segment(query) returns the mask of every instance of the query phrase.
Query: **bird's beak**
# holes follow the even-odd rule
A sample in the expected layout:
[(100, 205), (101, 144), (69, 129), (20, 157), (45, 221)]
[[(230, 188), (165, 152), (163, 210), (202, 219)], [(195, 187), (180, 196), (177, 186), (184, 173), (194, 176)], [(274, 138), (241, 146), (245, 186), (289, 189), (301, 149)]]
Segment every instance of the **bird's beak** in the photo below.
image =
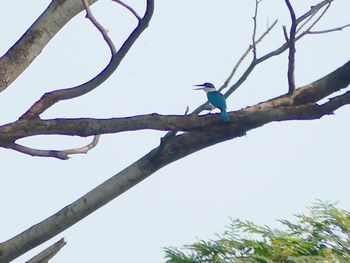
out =
[(200, 88), (196, 88), (193, 90), (203, 90), (204, 88), (203, 84), (200, 84), (196, 85), (192, 85), (198, 87)]

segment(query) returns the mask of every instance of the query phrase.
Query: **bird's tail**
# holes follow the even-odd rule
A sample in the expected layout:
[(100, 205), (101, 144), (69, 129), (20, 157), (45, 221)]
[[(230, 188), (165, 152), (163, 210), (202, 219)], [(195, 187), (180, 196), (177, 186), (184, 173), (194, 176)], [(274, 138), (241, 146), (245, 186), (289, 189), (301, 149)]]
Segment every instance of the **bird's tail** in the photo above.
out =
[(227, 109), (221, 109), (221, 117), (223, 121), (228, 122), (230, 121), (230, 117), (226, 110)]

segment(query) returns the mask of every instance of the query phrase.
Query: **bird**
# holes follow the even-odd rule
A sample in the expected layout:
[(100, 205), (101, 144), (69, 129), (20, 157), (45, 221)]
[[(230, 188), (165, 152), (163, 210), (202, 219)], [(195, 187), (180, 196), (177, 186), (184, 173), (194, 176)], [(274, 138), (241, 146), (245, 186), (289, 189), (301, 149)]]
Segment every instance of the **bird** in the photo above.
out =
[(212, 83), (206, 82), (205, 83), (196, 85), (193, 85), (199, 87), (194, 90), (203, 90), (206, 92), (209, 103), (216, 108), (220, 109), (221, 113), (221, 117), (224, 122), (228, 122), (230, 121), (230, 117), (226, 111), (227, 107), (226, 100), (223, 94), (216, 90), (214, 85)]

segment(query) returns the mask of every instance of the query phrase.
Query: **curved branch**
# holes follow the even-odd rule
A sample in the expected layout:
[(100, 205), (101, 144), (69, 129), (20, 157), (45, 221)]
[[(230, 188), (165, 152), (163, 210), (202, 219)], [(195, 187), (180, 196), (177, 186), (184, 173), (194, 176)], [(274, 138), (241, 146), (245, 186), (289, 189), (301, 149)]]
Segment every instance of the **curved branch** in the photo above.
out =
[(107, 66), (96, 76), (92, 79), (80, 85), (70, 88), (58, 90), (46, 93), (36, 102), (30, 107), (30, 109), (21, 116), (20, 119), (30, 119), (37, 118), (46, 110), (53, 105), (59, 101), (66, 100), (78, 97), (83, 95), (91, 91), (107, 80), (118, 67), (121, 62), (132, 46), (145, 29), (147, 28), (153, 14), (154, 6), (153, 0), (147, 0), (147, 6), (144, 17), (140, 20), (136, 28), (132, 32), (123, 44), (118, 51), (111, 59)]
[(141, 18), (135, 10), (130, 6), (120, 0), (111, 0), (113, 1), (120, 4), (121, 5), (131, 12), (138, 20), (141, 20)]
[[(23, 35), (0, 59), (0, 93), (4, 90), (27, 68), (42, 51), (43, 49), (55, 35), (59, 30), (75, 16), (82, 11), (84, 7), (81, 1), (71, 0), (67, 0), (63, 1), (59, 0), (53, 0), (47, 8)], [(90, 4), (94, 3), (98, 0), (90, 0)]]
[(89, 0), (82, 0), (86, 11), (86, 16), (99, 31), (102, 35), (109, 47), (111, 52), (111, 56), (113, 56), (116, 52), (116, 48), (113, 42), (108, 35), (107, 31), (96, 19), (93, 15), (90, 8), (88, 1)]
[(100, 138), (100, 135), (95, 135), (93, 141), (87, 145), (82, 147), (78, 148), (63, 150), (41, 150), (28, 147), (15, 143), (9, 144), (6, 146), (8, 149), (12, 149), (14, 150), (28, 155), (40, 157), (49, 157), (56, 158), (62, 160), (67, 160), (71, 157), (68, 155), (79, 154), (85, 154), (90, 150), (94, 148), (98, 143)]

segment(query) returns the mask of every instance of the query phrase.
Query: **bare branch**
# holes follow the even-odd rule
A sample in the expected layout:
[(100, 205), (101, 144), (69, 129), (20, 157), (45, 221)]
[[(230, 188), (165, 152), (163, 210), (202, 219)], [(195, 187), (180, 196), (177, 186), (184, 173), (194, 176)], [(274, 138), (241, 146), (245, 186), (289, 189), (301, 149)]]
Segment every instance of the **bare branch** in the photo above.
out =
[(295, 75), (294, 77), (295, 71), (295, 55), (296, 49), (295, 47), (296, 37), (297, 21), (295, 13), (293, 8), (289, 0), (285, 0), (285, 2), (288, 8), (290, 14), (291, 20), (291, 25), (290, 29), (288, 45), (289, 45), (288, 64), (288, 87), (289, 85), (288, 93), (291, 94), (295, 89)]
[[(223, 124), (218, 114), (210, 114), (199, 116), (193, 114), (189, 115), (169, 115), (149, 114), (123, 118), (99, 119), (84, 118), (76, 119), (60, 119), (44, 120), (38, 119), (18, 121), (13, 123), (0, 126), (0, 142), (2, 147), (11, 148), (5, 143), (17, 140), (21, 138), (39, 135), (45, 135), (54, 134), (58, 135), (79, 136), (85, 137), (97, 134), (117, 133), (121, 132), (148, 129), (163, 131), (184, 131), (189, 132), (202, 131), (206, 129), (210, 129), (215, 126), (219, 127), (228, 126)], [(282, 96), (254, 106), (248, 107), (250, 111), (256, 111), (278, 107), (295, 106), (303, 104), (316, 103), (320, 100), (348, 86), (350, 82), (350, 60), (347, 64), (325, 77), (313, 83), (297, 89), (294, 93), (288, 96)], [(230, 116), (233, 121), (232, 125), (237, 125), (242, 117), (242, 112), (248, 111), (248, 108), (240, 111), (230, 112)]]
[(338, 27), (325, 30), (313, 31), (308, 31), (308, 34), (320, 34), (329, 33), (337, 31), (340, 31), (348, 27), (350, 27), (350, 24), (348, 24)]
[(284, 24), (282, 27), (285, 40), (286, 40), (286, 43), (289, 43), (289, 38), (287, 30), (287, 28)]
[(120, 0), (111, 0), (113, 1), (120, 4), (121, 5), (127, 9), (128, 9), (140, 22), (141, 18), (135, 10), (130, 6)]
[(90, 8), (89, 4), (87, 0), (82, 0), (86, 11), (86, 19), (87, 17), (98, 30), (99, 30), (109, 47), (111, 52), (111, 56), (115, 55), (116, 51), (116, 48), (113, 42), (109, 36), (107, 31), (96, 19), (93, 15)]
[(85, 146), (78, 148), (65, 150), (64, 152), (68, 155), (77, 154), (85, 154), (90, 150), (94, 148), (98, 143), (101, 135), (95, 135), (92, 142)]
[(302, 29), (303, 28), (310, 22), (317, 13), (318, 12), (315, 12), (313, 13), (308, 17), (306, 19), (300, 26), (298, 26), (296, 33), (298, 34)]
[[(232, 71), (228, 77), (225, 81), (223, 85), (219, 88), (219, 91), (221, 91), (228, 86), (229, 83), (238, 69), (241, 64), (248, 55), (252, 49), (253, 48), (251, 44), (236, 63)], [(272, 24), (273, 25), (269, 26), (268, 27), (264, 33), (255, 41), (255, 46), (261, 42), (264, 38), (264, 37), (268, 35), (273, 28), (275, 27), (278, 22), (277, 18)], [(197, 108), (201, 108), (204, 106), (202, 105)]]
[[(334, 0), (325, 0), (320, 3), (314, 6), (312, 6), (310, 10), (299, 17), (296, 22), (299, 24), (306, 19), (307, 19), (314, 15), (323, 7), (333, 1)], [(255, 64), (259, 64), (266, 60), (271, 58), (271, 57), (280, 55), (281, 54), (288, 49), (289, 46), (288, 43), (284, 43), (278, 48), (272, 51), (257, 59), (257, 63)], [(295, 40), (297, 41), (302, 38), (305, 34), (301, 34), (297, 36)]]
[[(298, 36), (301, 37), (307, 34), (309, 34), (310, 30), (318, 23), (327, 11), (329, 8), (331, 4), (330, 2), (325, 9), (313, 23), (303, 32)], [(317, 14), (316, 12), (315, 15)]]
[[(50, 5), (46, 9), (40, 16), (23, 35), (4, 55), (0, 57), (0, 92), (6, 89), (35, 59), (42, 51), (45, 46), (46, 46), (59, 30), (75, 16), (82, 11), (84, 7), (81, 1), (71, 0), (67, 0), (63, 1), (50, 1)], [(90, 4), (94, 3), (98, 0), (90, 0)], [(47, 22), (51, 20), (51, 24)]]
[(87, 145), (83, 147), (71, 149), (63, 150), (44, 150), (36, 149), (24, 146), (16, 143), (8, 144), (6, 147), (25, 154), (33, 156), (42, 157), (47, 157), (56, 158), (62, 160), (68, 160), (70, 157), (70, 155), (77, 154), (85, 154), (90, 150), (94, 148), (98, 143), (99, 141), (100, 135), (95, 135), (93, 141)]
[(66, 245), (66, 243), (63, 238), (58, 241), (29, 260), (25, 263), (47, 263), (51, 259), (60, 251), (62, 247)]
[(42, 150), (31, 148), (15, 143), (8, 145), (8, 148), (28, 155), (40, 157), (49, 157), (56, 158), (62, 160), (66, 160), (70, 158), (65, 154), (65, 152), (64, 151), (48, 150)]
[(257, 0), (255, 0), (255, 9), (253, 19), (253, 26), (252, 43), (253, 59), (256, 59), (257, 56), (256, 51), (256, 39), (257, 23), (258, 9), (259, 1)]
[[(248, 77), (255, 67), (265, 61), (275, 56), (277, 56), (281, 54), (289, 48), (289, 46), (288, 42), (287, 42), (283, 44), (278, 48), (266, 54), (259, 58), (257, 58), (251, 62), (251, 63), (243, 73), (239, 79), (233, 84), (225, 94), (226, 99), (228, 97), (236, 90), (241, 86)], [(312, 7), (309, 11), (305, 13), (297, 19), (297, 23), (299, 24), (300, 23), (311, 16), (314, 15), (326, 5), (327, 5), (334, 0), (325, 0), (320, 3)], [(205, 103), (197, 107), (197, 108), (193, 113), (193, 114), (197, 114), (199, 113), (206, 107), (207, 103)], [(302, 38), (305, 34), (301, 34), (297, 36), (296, 35), (295, 41), (297, 41)], [(225, 81), (225, 85), (229, 81)], [(224, 86), (222, 89), (227, 86)], [(235, 71), (234, 69), (233, 74)], [(239, 62), (238, 65), (240, 64)]]
[(335, 0), (323, 0), (323, 1), (316, 5), (311, 7), (309, 11), (305, 13), (296, 20), (296, 24), (299, 24), (306, 19), (307, 19), (312, 16), (316, 13), (326, 5), (330, 4)]
[(147, 0), (147, 7), (143, 18), (139, 22), (136, 28), (132, 32), (123, 44), (118, 51), (112, 58), (106, 67), (96, 76), (92, 79), (80, 85), (70, 88), (58, 90), (46, 93), (25, 112), (19, 119), (30, 119), (37, 118), (46, 110), (56, 103), (63, 100), (67, 100), (81, 96), (95, 89), (96, 88), (111, 76), (113, 72), (117, 69), (122, 60), (138, 38), (147, 27), (152, 16), (154, 8), (153, 0)]

